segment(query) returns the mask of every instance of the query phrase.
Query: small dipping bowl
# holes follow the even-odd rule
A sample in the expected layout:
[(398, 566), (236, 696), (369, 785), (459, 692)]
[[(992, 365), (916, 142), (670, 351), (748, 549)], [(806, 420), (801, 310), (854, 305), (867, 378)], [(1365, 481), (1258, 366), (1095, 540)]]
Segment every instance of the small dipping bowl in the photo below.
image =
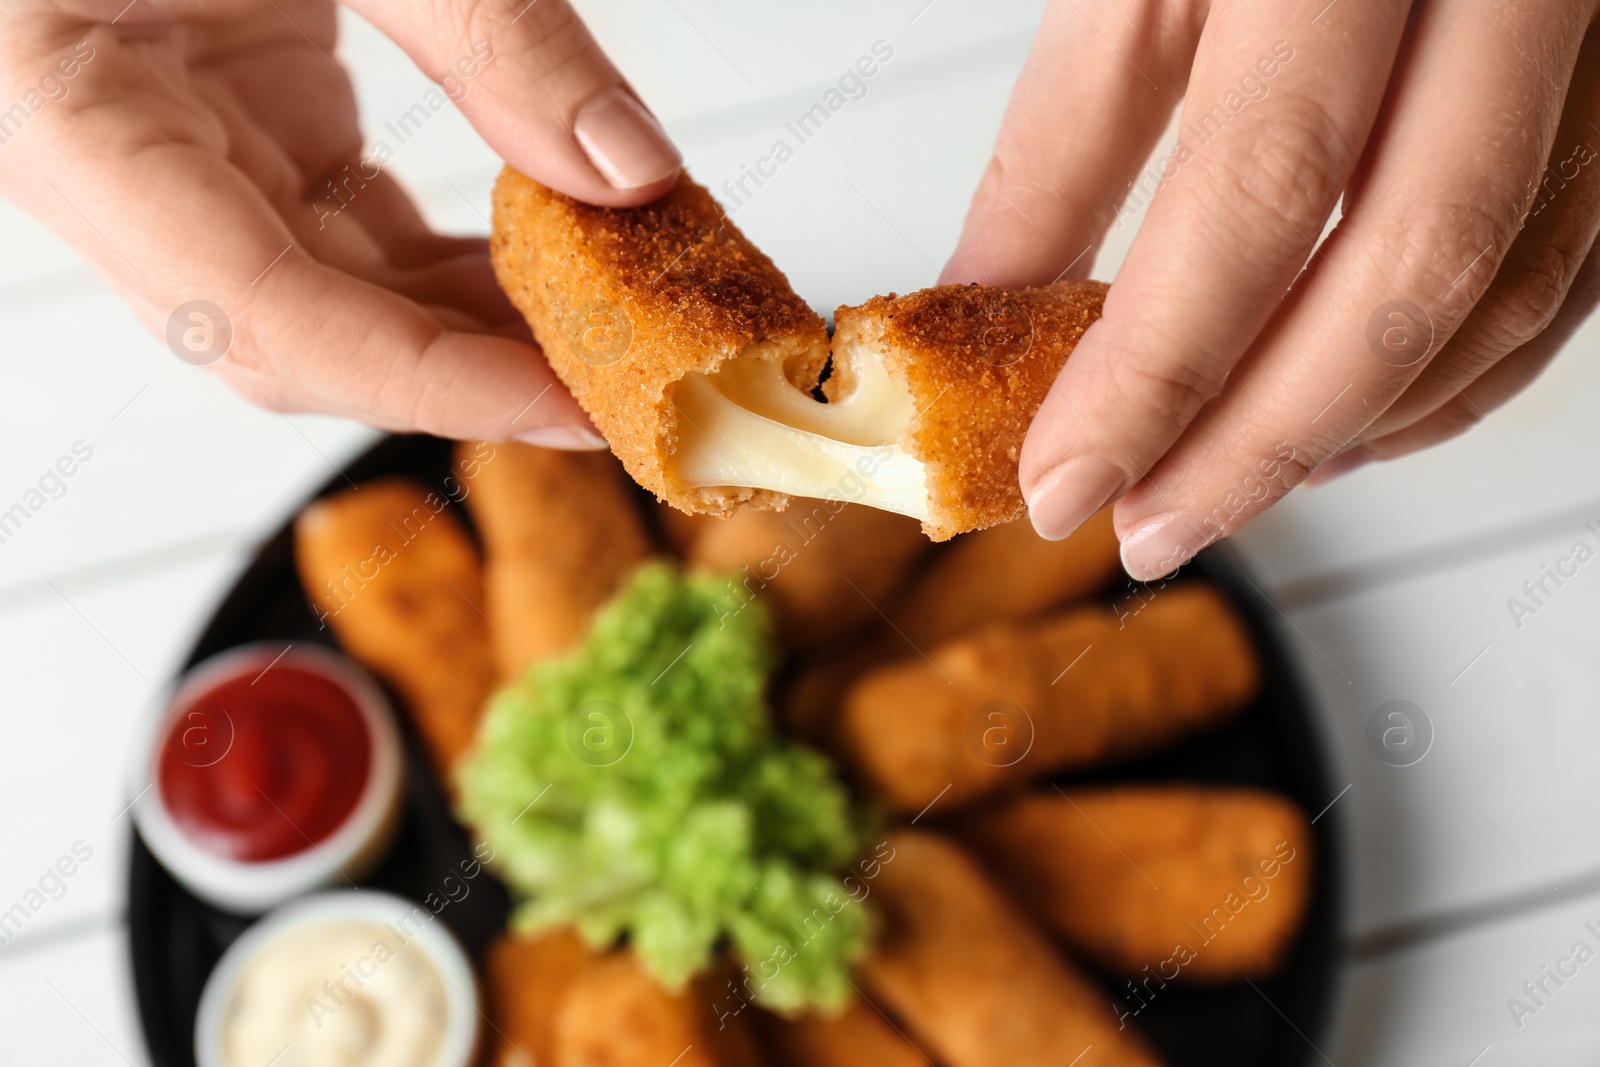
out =
[(336, 652), (314, 645), (281, 641), (240, 646), (207, 659), (182, 676), (152, 710), (131, 751), (128, 789), (137, 830), (156, 858), (189, 892), (215, 906), (239, 914), (257, 914), (312, 889), (352, 882), (370, 871), (384, 854), (397, 828), (403, 780), (402, 754), (393, 713), (381, 690), (362, 670)]
[(261, 1067), (265, 1065), (341, 1063), (357, 1067), (466, 1067), (474, 1061), (479, 1037), (479, 994), (470, 962), (454, 935), (421, 904), (385, 893), (359, 890), (317, 893), (281, 907), (253, 925), (228, 947), (207, 979), (196, 1014), (195, 1051), (198, 1067)]

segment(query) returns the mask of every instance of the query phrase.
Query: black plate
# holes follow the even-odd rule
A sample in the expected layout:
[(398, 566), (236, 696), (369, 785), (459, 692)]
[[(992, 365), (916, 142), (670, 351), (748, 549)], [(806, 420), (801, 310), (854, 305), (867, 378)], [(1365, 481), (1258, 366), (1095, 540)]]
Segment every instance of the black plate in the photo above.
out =
[[(1339, 957), (1340, 925), (1336, 873), (1342, 866), (1333, 811), (1314, 825), (1318, 850), (1311, 908), (1282, 973), (1268, 980), (1206, 989), (1171, 984), (1155, 993), (1134, 1022), (1173, 1067), (1275, 1067), (1321, 1061), (1311, 1045), (1325, 1030)], [(1256, 703), (1230, 725), (1153, 757), (1069, 780), (1186, 781), (1250, 784), (1272, 789), (1293, 799), (1307, 812), (1320, 812), (1331, 796), (1309, 700), (1269, 620), (1272, 611), (1231, 552), (1218, 545), (1185, 570), (1185, 580), (1208, 580), (1222, 589), (1246, 619), (1265, 667), (1265, 684)], [(129, 941), (140, 1019), (152, 1062), (158, 1067), (193, 1067), (193, 1023), (204, 982), (224, 950), (250, 923), (199, 902), (169, 876), (134, 833), (129, 870)], [(440, 917), (478, 959), (509, 914), (508, 894), (491, 875), (461, 876), (472, 855), (466, 834), (451, 818), (415, 736), (405, 731), (407, 773), (401, 834), (384, 864), (362, 883), (436, 906)], [(265, 639), (332, 644), (330, 633), (319, 629), (296, 578), (290, 520), (265, 543), (219, 607), (185, 662), (185, 668), (228, 648)], [(450, 444), (427, 436), (388, 437), (349, 465), (343, 474), (356, 483), (386, 475), (403, 475), (442, 488), (450, 470)], [(1137, 1006), (1123, 982), (1105, 978), (1108, 999), (1131, 1010)], [(335, 477), (317, 495), (347, 488), (345, 477)]]

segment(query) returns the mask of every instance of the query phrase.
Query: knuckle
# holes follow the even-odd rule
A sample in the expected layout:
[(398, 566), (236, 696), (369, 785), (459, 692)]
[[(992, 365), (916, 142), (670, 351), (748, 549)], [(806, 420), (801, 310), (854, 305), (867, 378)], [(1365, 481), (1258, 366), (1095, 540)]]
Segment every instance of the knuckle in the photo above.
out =
[[(1412, 387), (1419, 397), (1413, 397), (1410, 391), (1402, 396), (1402, 402), (1408, 404), (1421, 397), (1431, 396), (1435, 398), (1457, 392), (1478, 379), (1505, 355), (1464, 328), (1428, 365), (1424, 384)], [(1388, 425), (1391, 418), (1401, 413), (1392, 408), (1378, 421)]]
[(1579, 256), (1571, 249), (1561, 245), (1542, 242), (1524, 249), (1519, 247), (1502, 267), (1484, 300), (1474, 310), (1469, 323), (1490, 347), (1504, 354), (1535, 338), (1549, 326), (1564, 300), (1581, 263)]
[(1351, 428), (1338, 429), (1309, 426), (1300, 430), (1294, 445), (1288, 448), (1288, 454), (1278, 457), (1287, 473), (1295, 476), (1286, 484), (1290, 488), (1323, 463), (1345, 449), (1358, 434)]
[(1350, 427), (1336, 429), (1328, 425), (1290, 426), (1280, 412), (1261, 410), (1241, 417), (1239, 432), (1251, 443), (1252, 468), (1277, 487), (1276, 497), (1285, 494), (1323, 463), (1349, 446), (1355, 433)]
[(525, 16), (516, 20), (514, 28), (527, 43), (537, 47), (541, 35), (538, 28), (550, 22), (551, 8), (566, 7), (557, 0), (540, 0), (534, 4), (512, 3), (507, 0), (427, 0), (427, 24), (433, 28), (426, 50), (427, 54), (420, 64), (431, 79), (440, 81), (449, 76), (463, 59), (473, 54), (477, 43), (495, 41), (512, 23), (517, 9), (526, 6)]
[(1314, 239), (1337, 198), (1354, 158), (1349, 144), (1324, 106), (1309, 98), (1297, 97), (1277, 105), (1288, 112), (1278, 117), (1251, 146), (1250, 155), (1222, 162), (1219, 168), (1225, 201), (1241, 206), (1237, 209), (1255, 212), (1255, 205), (1265, 199), (1270, 215), (1281, 215), (1303, 240)]
[(1475, 426), (1480, 420), (1480, 415), (1466, 400), (1462, 392), (1458, 392), (1414, 421), (1394, 428), (1364, 444), (1365, 448), (1379, 460), (1394, 459), (1424, 447), (1440, 443), (1460, 435)]
[(1337, 429), (1326, 426), (1299, 426), (1289, 429), (1279, 416), (1269, 412), (1264, 412), (1249, 421), (1251, 441), (1277, 441), (1273, 448), (1262, 448), (1259, 453), (1264, 464), (1269, 461), (1272, 469), (1282, 472), (1274, 477), (1286, 492), (1323, 463), (1349, 446), (1354, 432), (1349, 428)]
[(264, 315), (254, 316), (243, 314), (234, 316), (237, 327), (232, 344), (225, 357), (215, 365), (230, 387), (258, 408), (282, 413), (303, 409), (302, 390), (315, 387), (305, 377), (304, 368), (298, 367), (290, 354), (298, 350), (290, 334), (282, 325), (281, 312), (269, 305)]
[(460, 51), (473, 40), (494, 29), (493, 5), (486, 0), (435, 0), (433, 25), (440, 27), (441, 32), (435, 35), (435, 42), (427, 73), (435, 80), (446, 71), (454, 54)]
[(1186, 424), (1198, 410), (1216, 391), (1218, 384), (1205, 369), (1214, 363), (1213, 358), (1189, 341), (1174, 342), (1159, 337), (1151, 343), (1135, 347), (1113, 341), (1105, 363), (1106, 379), (1115, 405), (1165, 424)]
[(453, 436), (448, 431), (448, 420), (441, 404), (425, 390), (418, 390), (407, 399), (405, 406), (404, 426), (412, 432), (419, 432), (442, 437)]
[(1396, 293), (1414, 300), (1442, 324), (1461, 322), (1487, 286), (1489, 270), (1479, 261), (1495, 262), (1495, 250), (1509, 248), (1517, 232), (1519, 220), (1509, 198), (1490, 196), (1438, 200), (1408, 207), (1375, 228), (1379, 231), (1370, 253)]
[(1112, 204), (1089, 201), (1056, 177), (1070, 163), (1057, 148), (1038, 145), (1026, 132), (1007, 125), (997, 138), (993, 153), (981, 179), (976, 202), (981, 202), (987, 210), (990, 223), (1015, 229), (1015, 240), (1023, 241), (1038, 234), (1042, 227), (1059, 228), (1059, 220), (1091, 218), (1095, 227), (1108, 224), (1114, 209)]
[(565, 0), (543, 0), (528, 6), (525, 0), (463, 0), (482, 10), (484, 21), (493, 24), (486, 28), (491, 31), (515, 17), (518, 33), (528, 46), (543, 53), (545, 69), (558, 68), (579, 54), (598, 48), (576, 10)]
[(396, 383), (396, 388), (389, 394), (387, 407), (401, 418), (401, 423), (407, 430), (445, 437), (460, 436), (451, 432), (452, 393), (451, 367), (454, 362), (447, 350), (447, 333), (442, 331), (418, 347), (408, 360), (406, 370)]
[(1334, 449), (1326, 445), (1320, 445), (1314, 451), (1303, 449), (1293, 449), (1287, 457), (1279, 456), (1280, 472), (1277, 479), (1280, 497), (1300, 483), (1318, 466), (1330, 456), (1336, 453)]
[(1030, 225), (1035, 211), (1035, 203), (1041, 190), (1037, 184), (1020, 180), (1020, 176), (1028, 171), (1022, 161), (1027, 150), (1020, 142), (1024, 139), (1014, 131), (1003, 129), (981, 179), (976, 200), (1023, 225)]

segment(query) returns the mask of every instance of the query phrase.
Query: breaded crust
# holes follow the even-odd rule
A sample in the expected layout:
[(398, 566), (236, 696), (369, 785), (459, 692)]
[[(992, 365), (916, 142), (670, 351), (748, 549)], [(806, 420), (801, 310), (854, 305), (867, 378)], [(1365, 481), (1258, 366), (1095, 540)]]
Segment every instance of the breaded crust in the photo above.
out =
[(491, 252), (499, 283), (528, 321), (551, 366), (577, 398), (635, 480), (682, 511), (727, 514), (739, 503), (782, 508), (787, 498), (766, 490), (735, 488), (679, 489), (667, 477), (666, 460), (676, 448), (680, 415), (668, 397), (670, 386), (689, 373), (709, 371), (744, 352), (783, 362), (795, 384), (808, 389), (819, 379), (829, 351), (824, 321), (793, 292), (784, 274), (727, 219), (705, 189), (683, 174), (669, 194), (640, 208), (618, 209), (589, 206), (550, 190), (507, 166), (496, 184)]
[(758, 1018), (766, 1052), (781, 1067), (926, 1067), (927, 1061), (921, 1051), (891, 1025), (876, 1009), (858, 998), (837, 1016), (811, 1015), (790, 1019), (764, 1014)]
[(740, 603), (761, 599), (773, 610), (785, 644), (798, 648), (814, 648), (880, 619), (875, 606), (894, 592), (926, 543), (915, 519), (845, 502), (795, 498), (783, 514), (746, 509), (725, 520), (706, 519), (685, 551), (685, 559), (695, 569), (731, 575)]
[(909, 1037), (943, 1067), (1155, 1067), (1159, 1062), (1132, 1029), (1118, 1024), (1105, 993), (1056, 954), (1042, 932), (993, 884), (977, 862), (941, 835), (900, 829), (887, 835), (893, 850), (873, 888), (883, 919), (883, 933), (859, 967), (868, 996), (883, 1010), (900, 1019)]
[(484, 580), (487, 616), (497, 636), (500, 681), (519, 679), (532, 664), (566, 654), (584, 638), (596, 610), (615, 594), (631, 573), (650, 554), (650, 544), (633, 504), (632, 489), (614, 459), (607, 454), (559, 451), (518, 443), (464, 442), (456, 448), (459, 468), (474, 471), (465, 500), (485, 545)]
[(552, 1058), (534, 1067), (758, 1067), (763, 1062), (747, 1016), (741, 1018), (721, 1006), (728, 998), (713, 975), (706, 975), (680, 992), (666, 991), (644, 968), (629, 949), (609, 953), (579, 973), (565, 993), (553, 1021), (554, 1040)]
[(1160, 590), (1136, 616), (1127, 620), (1099, 606), (1078, 607), (1035, 621), (995, 623), (901, 661), (873, 669), (852, 684), (844, 697), (837, 728), (841, 748), (860, 779), (894, 811), (916, 812), (938, 797), (945, 811), (1009, 784), (1145, 753), (1227, 719), (1246, 705), (1259, 684), (1259, 667), (1248, 631), (1225, 598), (1210, 586), (1186, 582)]
[(490, 947), (484, 961), (490, 1018), (494, 1034), (488, 1067), (522, 1067), (555, 1062), (555, 1021), (566, 995), (586, 970), (595, 966), (607, 957), (588, 947), (574, 929), (563, 927), (530, 934), (503, 933)]
[(1250, 788), (1172, 784), (1080, 788), (1064, 794), (1045, 789), (990, 807), (961, 822), (962, 837), (994, 866), (1014, 894), (1074, 949), (1114, 972), (1134, 976), (1147, 969), (1167, 979), (1215, 982), (1269, 976), (1283, 960), (1309, 903), (1314, 865), (1312, 829), (1304, 813), (1282, 796)]
[(496, 639), (483, 619), (483, 571), (474, 546), (443, 494), (404, 479), (380, 479), (312, 502), (295, 521), (295, 561), (308, 599), (348, 653), (395, 687), (415, 723), (441, 779), (449, 784), (451, 769), (473, 743), (483, 707), (495, 684)]
[[(1108, 285), (1098, 282), (1072, 281), (1036, 288), (1008, 290), (976, 285), (944, 285), (901, 296), (891, 294), (836, 311), (834, 345), (836, 353), (858, 345), (880, 353), (893, 378), (910, 390), (919, 414), (899, 444), (926, 466), (931, 518), (923, 530), (935, 541), (1020, 518), (1027, 510), (1018, 485), (1017, 467), (1024, 434), (1061, 368), (1085, 330), (1098, 318)], [(829, 382), (833, 396), (850, 387), (848, 374)]]
[(1090, 518), (1068, 538), (1053, 542), (1040, 537), (1025, 518), (959, 538), (919, 576), (889, 615), (905, 642), (925, 649), (994, 621), (1024, 618), (1091, 593), (1108, 582), (1119, 566), (1119, 545), (1108, 506)]

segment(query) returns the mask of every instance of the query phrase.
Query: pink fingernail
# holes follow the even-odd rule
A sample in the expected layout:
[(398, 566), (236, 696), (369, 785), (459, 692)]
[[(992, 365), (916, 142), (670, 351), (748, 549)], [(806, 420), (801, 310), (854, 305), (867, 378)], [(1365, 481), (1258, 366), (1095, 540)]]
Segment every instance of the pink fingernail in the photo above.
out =
[(1031, 521), (1037, 533), (1047, 540), (1063, 540), (1104, 506), (1126, 479), (1123, 471), (1097, 456), (1085, 455), (1068, 460), (1047, 474), (1027, 499)]
[(1193, 558), (1199, 551), (1219, 538), (1221, 531), (1188, 513), (1174, 512), (1159, 515), (1142, 524), (1121, 540), (1121, 556), (1125, 571), (1137, 581), (1150, 581), (1167, 575)]
[(599, 435), (583, 427), (563, 425), (552, 425), (533, 429), (516, 435), (516, 440), (539, 447), (562, 450), (579, 451), (592, 451), (609, 448), (608, 443)]
[(574, 121), (573, 134), (590, 160), (614, 188), (631, 189), (649, 185), (673, 175), (681, 168), (681, 157), (656, 119), (633, 97), (620, 87), (613, 86), (600, 92), (581, 108)]

